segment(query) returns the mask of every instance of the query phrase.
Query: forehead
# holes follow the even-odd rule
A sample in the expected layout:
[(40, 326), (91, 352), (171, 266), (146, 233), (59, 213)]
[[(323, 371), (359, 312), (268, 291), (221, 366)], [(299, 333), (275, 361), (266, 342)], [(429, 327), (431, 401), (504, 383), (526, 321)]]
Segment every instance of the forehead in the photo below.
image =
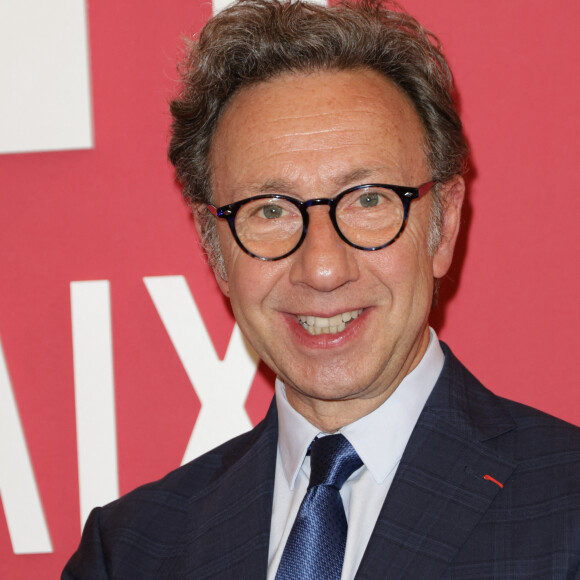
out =
[(366, 70), (350, 71), (327, 71), (308, 74), (289, 73), (243, 89), (231, 100), (222, 116), (213, 139), (210, 158), (214, 193), (235, 189), (250, 193), (252, 189), (260, 190), (268, 181), (288, 182), (289, 189), (308, 187), (331, 187), (332, 183), (347, 186), (352, 179), (380, 179), (394, 184), (415, 185), (418, 180), (429, 177), (424, 152), (424, 131), (420, 120), (411, 102), (399, 88), (378, 73)]

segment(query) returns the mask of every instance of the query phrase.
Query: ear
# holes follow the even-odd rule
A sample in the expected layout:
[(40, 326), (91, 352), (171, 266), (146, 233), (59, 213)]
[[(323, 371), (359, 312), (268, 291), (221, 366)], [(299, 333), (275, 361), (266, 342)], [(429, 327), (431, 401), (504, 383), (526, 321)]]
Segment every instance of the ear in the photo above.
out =
[(226, 278), (223, 277), (221, 273), (219, 273), (215, 267), (212, 267), (213, 272), (218, 285), (225, 297), (229, 298), (230, 294), (229, 284)]
[(443, 185), (440, 194), (443, 205), (443, 212), (441, 228), (441, 238), (440, 243), (433, 257), (433, 274), (434, 278), (438, 279), (444, 276), (450, 268), (459, 231), (461, 218), (461, 211), (465, 194), (465, 183), (462, 177), (457, 175)]
[(229, 285), (224, 273), (220, 272), (213, 261), (212, 258), (204, 244), (204, 233), (208, 217), (207, 216), (207, 210), (203, 204), (194, 204), (192, 208), (192, 213), (196, 230), (200, 241), (208, 257), (208, 260), (220, 289), (225, 296), (229, 298)]
[(203, 204), (196, 203), (191, 206), (192, 215), (194, 220), (195, 227), (200, 240), (203, 240), (203, 225), (206, 219), (203, 214), (206, 210)]

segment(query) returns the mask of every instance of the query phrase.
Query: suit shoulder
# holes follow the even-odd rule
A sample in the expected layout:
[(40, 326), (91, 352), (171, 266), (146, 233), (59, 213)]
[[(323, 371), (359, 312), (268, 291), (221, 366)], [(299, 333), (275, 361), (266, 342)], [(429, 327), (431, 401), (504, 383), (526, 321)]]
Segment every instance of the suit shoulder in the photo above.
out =
[(497, 395), (496, 395), (508, 409), (510, 413), (518, 423), (532, 423), (542, 425), (551, 426), (569, 431), (571, 435), (580, 437), (580, 427), (529, 405)]
[(525, 404), (508, 399), (499, 397), (499, 399), (511, 415), (517, 427), (517, 435), (520, 447), (526, 448), (525, 442), (530, 441), (529, 450), (536, 457), (551, 457), (551, 461), (557, 461), (559, 456), (562, 461), (575, 463), (576, 469), (580, 475), (580, 427), (572, 424), (554, 416)]
[[(250, 431), (227, 442), (168, 474), (160, 480), (139, 487), (113, 502), (92, 511), (85, 526), (79, 548), (71, 558), (63, 574), (63, 578), (166, 578), (175, 576), (163, 570), (179, 558), (195, 519), (206, 522), (223, 504), (222, 499), (241, 481), (251, 479), (248, 475), (254, 473), (256, 465), (275, 464), (277, 436), (277, 422), (274, 404), (264, 421)], [(207, 513), (198, 515), (198, 509), (205, 509)]]
[(253, 429), (228, 441), (169, 473), (159, 480), (140, 486), (100, 509), (101, 524), (116, 526), (120, 522), (126, 524), (128, 520), (141, 519), (147, 514), (148, 519), (159, 517), (166, 517), (170, 512), (173, 519), (186, 512), (188, 501), (211, 486), (227, 471), (238, 467), (242, 468), (246, 455), (257, 444), (264, 446), (276, 444), (277, 431), (276, 424), (272, 425), (272, 418), (261, 422)]
[(555, 454), (563, 461), (570, 462), (576, 457), (580, 467), (580, 427), (574, 425), (530, 406), (499, 396), (484, 386), (470, 372), (452, 353), (447, 345), (442, 345), (446, 356), (445, 366), (441, 376), (439, 388), (434, 394), (431, 406), (437, 416), (446, 418), (447, 423), (456, 423), (462, 428), (504, 453), (517, 459), (545, 457)]

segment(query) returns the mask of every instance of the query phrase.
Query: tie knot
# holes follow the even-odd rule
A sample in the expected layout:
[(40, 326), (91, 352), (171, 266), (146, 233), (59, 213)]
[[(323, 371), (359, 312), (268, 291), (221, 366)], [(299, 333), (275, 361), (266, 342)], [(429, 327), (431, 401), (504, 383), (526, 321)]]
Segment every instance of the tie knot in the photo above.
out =
[(311, 463), (311, 471), (309, 489), (314, 486), (321, 485), (332, 486), (340, 490), (343, 484), (353, 472), (362, 466), (362, 462), (355, 450), (347, 439), (342, 434), (337, 434), (314, 439), (310, 447)]

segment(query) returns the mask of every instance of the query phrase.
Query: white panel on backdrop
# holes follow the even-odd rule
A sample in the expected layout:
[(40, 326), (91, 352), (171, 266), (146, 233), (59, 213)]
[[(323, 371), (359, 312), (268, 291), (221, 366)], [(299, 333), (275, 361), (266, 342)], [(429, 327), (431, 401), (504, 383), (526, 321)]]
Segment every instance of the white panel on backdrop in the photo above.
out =
[(71, 302), (76, 419), (77, 427), (77, 444), (81, 525), (85, 522), (92, 508), (109, 502), (119, 497), (114, 380), (109, 281), (104, 280), (71, 283)]
[[(216, 14), (231, 4), (233, 0), (212, 0), (212, 4), (213, 14)], [(326, 5), (328, 1), (324, 0), (309, 0), (315, 4)]]
[(0, 342), (0, 497), (2, 501), (14, 554), (47, 553), (52, 552), (52, 546), (23, 430), (14, 396), (2, 347)]
[(90, 91), (89, 56), (85, 0), (0, 0), (0, 153), (92, 148), (92, 121)]
[(187, 284), (183, 276), (144, 277), (146, 286), (201, 404), (201, 408), (183, 459), (183, 464), (231, 438), (251, 429), (252, 425), (245, 410), (245, 402), (253, 382), (259, 360), (256, 354), (244, 341), (236, 323), (234, 327), (224, 360), (220, 361)]

